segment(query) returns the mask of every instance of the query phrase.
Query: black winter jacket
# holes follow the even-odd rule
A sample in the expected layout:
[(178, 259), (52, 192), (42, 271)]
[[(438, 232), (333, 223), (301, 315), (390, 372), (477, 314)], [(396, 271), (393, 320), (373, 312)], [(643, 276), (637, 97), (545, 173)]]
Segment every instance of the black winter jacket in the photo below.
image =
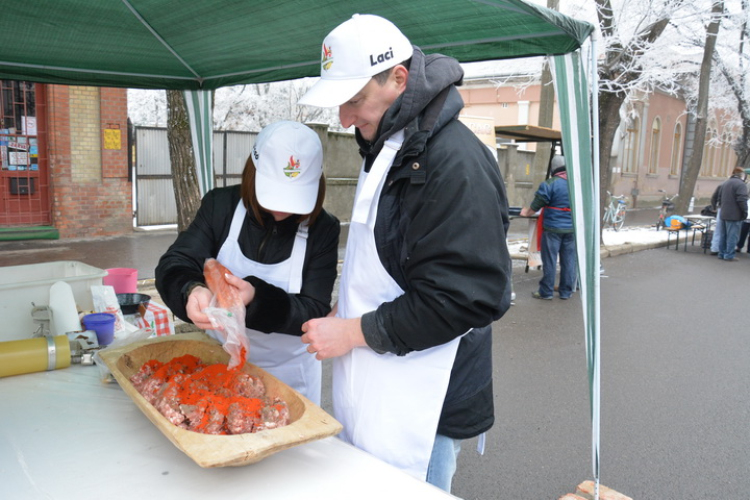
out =
[(721, 184), (719, 194), (719, 205), (721, 208), (721, 219), (728, 221), (741, 221), (746, 219), (748, 215), (748, 209), (747, 205), (748, 197), (748, 188), (744, 181), (737, 175), (732, 175), (728, 180)]
[(362, 328), (368, 345), (378, 352), (391, 352), (401, 355), (446, 343), (470, 330), (460, 342), (438, 428), (439, 433), (457, 439), (473, 437), (489, 429), (494, 423), (492, 380), (491, 323), (506, 312), (510, 304), (511, 261), (506, 243), (506, 233), (509, 223), (506, 193), (497, 163), (491, 152), (457, 117), (464, 104), (454, 85), (461, 82), (463, 72), (456, 60), (440, 55), (425, 56), (415, 47), (406, 90), (381, 119), (378, 138), (372, 145), (356, 135), (368, 169), (386, 139), (401, 128), (405, 128), (405, 140), (389, 172), (380, 198), (375, 229), (375, 238), (381, 263), (406, 293), (362, 317)]
[[(306, 253), (304, 261), (302, 286), (299, 294), (291, 294), (254, 276), (242, 277), (256, 287), (256, 297), (247, 308), (246, 327), (267, 333), (275, 332), (301, 336), (301, 325), (310, 318), (325, 316), (331, 309), (331, 294), (337, 274), (338, 246), (340, 227), (338, 219), (323, 210), (309, 230)], [(240, 200), (240, 186), (216, 188), (205, 195), (193, 221), (187, 230), (180, 233), (175, 241), (161, 258), (155, 272), (156, 287), (165, 303), (176, 316), (185, 321), (190, 321), (185, 312), (188, 287), (195, 282), (204, 283), (203, 264), (207, 258), (215, 258), (228, 235), (234, 211)], [(264, 226), (260, 225), (249, 209), (238, 238), (241, 251), (248, 259), (266, 264), (278, 263), (290, 257), (298, 226), (297, 217), (293, 216), (276, 223), (270, 215), (264, 218)]]

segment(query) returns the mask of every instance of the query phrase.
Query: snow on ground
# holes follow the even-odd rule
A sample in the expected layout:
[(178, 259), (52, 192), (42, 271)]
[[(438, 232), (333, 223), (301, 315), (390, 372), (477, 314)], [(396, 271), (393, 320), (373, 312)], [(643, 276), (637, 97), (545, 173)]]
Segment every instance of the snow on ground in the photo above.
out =
[[(660, 243), (666, 244), (668, 235), (667, 231), (662, 230), (658, 231), (652, 226), (634, 226), (630, 227), (623, 227), (619, 232), (608, 228), (603, 230), (602, 237), (604, 247), (613, 247), (623, 245), (639, 245), (648, 246)], [(508, 245), (511, 255), (515, 258), (525, 258), (528, 243), (528, 239), (517, 239), (519, 240), (509, 241)], [(696, 244), (697, 244), (701, 234), (696, 234)], [(681, 245), (683, 235), (681, 233)]]

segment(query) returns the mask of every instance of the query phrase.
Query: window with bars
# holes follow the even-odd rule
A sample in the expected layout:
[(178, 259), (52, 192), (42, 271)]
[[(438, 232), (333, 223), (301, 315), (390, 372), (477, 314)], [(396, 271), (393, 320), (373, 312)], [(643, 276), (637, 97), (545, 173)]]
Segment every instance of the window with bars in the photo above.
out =
[(0, 151), (2, 162), (2, 170), (9, 171), (31, 171), (38, 170), (38, 156), (35, 84), (31, 82), (0, 80)]
[(43, 154), (45, 146), (45, 96), (44, 85), (35, 84), (31, 82), (0, 80), (0, 227), (17, 227), (47, 225), (51, 223), (47, 161)]

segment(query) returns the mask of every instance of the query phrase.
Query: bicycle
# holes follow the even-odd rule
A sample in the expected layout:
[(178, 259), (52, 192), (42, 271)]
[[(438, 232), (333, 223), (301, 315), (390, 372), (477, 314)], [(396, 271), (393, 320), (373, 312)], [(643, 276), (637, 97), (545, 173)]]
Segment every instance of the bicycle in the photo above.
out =
[(605, 209), (605, 210), (602, 222), (605, 227), (608, 225), (612, 227), (615, 231), (619, 231), (623, 227), (626, 215), (627, 203), (624, 201), (625, 195), (616, 196), (608, 191), (609, 199), (609, 204)]
[(656, 229), (659, 230), (665, 226), (664, 220), (670, 215), (674, 212), (675, 204), (673, 201), (678, 195), (677, 193), (671, 197), (667, 197), (665, 190), (660, 189), (657, 191), (664, 194), (664, 198), (662, 201), (658, 219), (656, 223)]

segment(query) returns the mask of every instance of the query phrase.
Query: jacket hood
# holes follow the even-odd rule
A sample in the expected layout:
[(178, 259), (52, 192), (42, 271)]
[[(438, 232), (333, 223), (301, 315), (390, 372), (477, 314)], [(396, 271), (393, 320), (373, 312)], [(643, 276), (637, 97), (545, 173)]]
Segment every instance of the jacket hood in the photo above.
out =
[(355, 131), (361, 153), (366, 156), (378, 153), (388, 137), (402, 128), (406, 128), (405, 141), (416, 132), (422, 130), (423, 126), (428, 128), (428, 136), (458, 114), (463, 107), (463, 101), (455, 88), (450, 89), (444, 103), (440, 101), (436, 105), (442, 105), (442, 109), (435, 110), (439, 113), (437, 119), (425, 124), (420, 123), (420, 117), (443, 91), (461, 83), (463, 78), (463, 70), (457, 60), (441, 54), (425, 55), (418, 47), (414, 47), (406, 89), (385, 113), (380, 122), (377, 138), (373, 143), (369, 143), (360, 136), (359, 131)]

